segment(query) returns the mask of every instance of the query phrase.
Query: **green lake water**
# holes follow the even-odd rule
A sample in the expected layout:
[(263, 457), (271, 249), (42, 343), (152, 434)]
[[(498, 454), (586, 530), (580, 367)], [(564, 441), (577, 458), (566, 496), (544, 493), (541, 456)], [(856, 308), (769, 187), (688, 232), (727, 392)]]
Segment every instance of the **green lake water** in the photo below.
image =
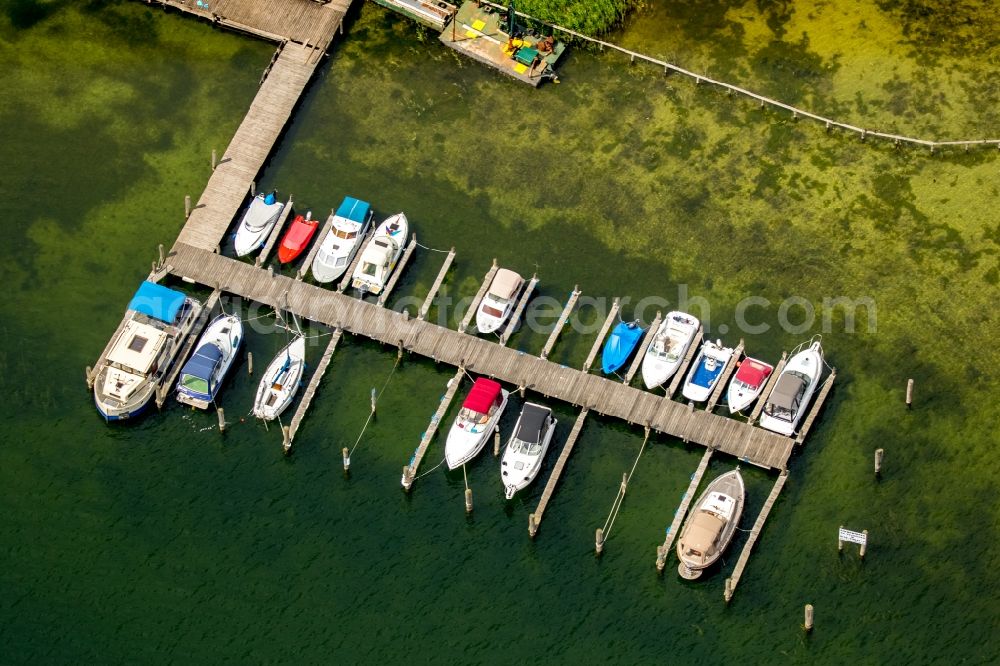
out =
[[(996, 150), (930, 151), (862, 141), (606, 54), (574, 48), (560, 69), (562, 83), (531, 90), (448, 51), (431, 34), (369, 2), (355, 9), (258, 181), (324, 216), (346, 193), (372, 202), (379, 217), (404, 209), (424, 246), (458, 251), (432, 320), (457, 321), (445, 300), (472, 296), (491, 260), (540, 278), (539, 295), (562, 302), (576, 283), (592, 298), (626, 297), (625, 318), (648, 296), (694, 300), (711, 336), (737, 343), (740, 300), (763, 296), (747, 317), (771, 330), (743, 336), (752, 355), (771, 360), (817, 332), (839, 377), (822, 416), (790, 462), (790, 474), (730, 605), (723, 604), (723, 587), (747, 535), (739, 532), (723, 563), (693, 584), (654, 569), (656, 550), (703, 451), (661, 434), (645, 449), (601, 559), (592, 542), (642, 444), (642, 430), (596, 415), (589, 418), (534, 542), (526, 525), (557, 454), (521, 498), (506, 503), (490, 451), (468, 466), (475, 513), (464, 515), (462, 474), (433, 470), (404, 495), (398, 480), (454, 371), (408, 355), (394, 372), (395, 351), (349, 335), (342, 341), (288, 459), (281, 455), (281, 434), (247, 419), (256, 382), (241, 359), (221, 400), (232, 426), (220, 436), (214, 416), (170, 405), (132, 424), (108, 427), (94, 410), (84, 379), (156, 256), (156, 243), (171, 244), (183, 222), (183, 197), (202, 192), (213, 148), (222, 153), (252, 99), (273, 47), (134, 2), (0, 3), (0, 198), (0, 275), (8, 303), (0, 335), (0, 663), (356, 661), (814, 663), (996, 663), (1000, 655), (1000, 506), (995, 500), (1000, 355), (997, 351), (1000, 224)], [(1000, 138), (1000, 24), (988, 2), (831, 2), (649, 3), (612, 40), (854, 124), (933, 139)], [(424, 297), (445, 255), (421, 249), (389, 302), (398, 309)], [(749, 530), (775, 476), (744, 464), (749, 503), (741, 527)], [(551, 359), (582, 364), (595, 334), (565, 330)], [(871, 532), (867, 559), (835, 546), (839, 525)], [(354, 444), (368, 415), (368, 392), (389, 381), (344, 478), (340, 450)], [(823, 299), (871, 302), (848, 332), (842, 306), (823, 322)], [(285, 333), (249, 336), (258, 369), (284, 343)], [(546, 333), (521, 331), (510, 345), (538, 354)], [(577, 412), (555, 402), (560, 446)], [(269, 330), (267, 309), (239, 304), (257, 329)], [(800, 627), (804, 603), (816, 607), (816, 628), (807, 636)], [(439, 435), (420, 470), (430, 472), (444, 454)], [(886, 450), (882, 480), (871, 473), (874, 449)], [(906, 379), (917, 382), (913, 410), (904, 408)], [(718, 454), (708, 479), (738, 462)], [(308, 359), (317, 361), (326, 339), (315, 336)], [(602, 316), (588, 305), (579, 320), (592, 325)], [(509, 433), (520, 401), (503, 418)]]

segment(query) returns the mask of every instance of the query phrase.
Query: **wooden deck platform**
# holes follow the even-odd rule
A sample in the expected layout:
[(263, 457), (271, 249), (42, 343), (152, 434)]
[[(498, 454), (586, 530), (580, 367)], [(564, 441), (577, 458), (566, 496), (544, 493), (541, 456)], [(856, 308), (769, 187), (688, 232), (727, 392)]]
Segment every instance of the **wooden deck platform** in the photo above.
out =
[(734, 350), (727, 363), (725, 368), (716, 381), (716, 385), (706, 405), (706, 411), (712, 412), (717, 405), (721, 397), (722, 393), (728, 386), (732, 374), (739, 363), (744, 350), (744, 341), (742, 338), (738, 345)]
[(763, 528), (765, 522), (788, 477), (787, 469), (780, 473), (751, 530), (750, 535), (742, 550), (732, 575), (726, 582), (725, 595), (725, 601), (729, 602), (741, 577), (749, 559), (750, 554)]
[(700, 325), (685, 356), (671, 380), (666, 392), (666, 397), (671, 398), (674, 396), (687, 374), (689, 366), (700, 347), (703, 336), (703, 327)]
[(469, 307), (458, 328), (458, 333), (465, 333), (474, 318), (479, 305), (483, 298), (499, 268), (497, 261), (494, 257), (491, 267), (485, 276), (480, 288)]
[(536, 274), (533, 276), (523, 291), (514, 311), (513, 311), (500, 339), (500, 344), (505, 346), (511, 336), (517, 328), (524, 310), (534, 291), (539, 281)]
[(331, 361), (337, 345), (342, 337), (342, 329), (335, 328), (325, 350), (311, 377), (306, 389), (296, 409), (289, 427), (288, 436), (284, 444), (284, 451), (287, 456), (290, 452), (295, 435), (313, 399), (321, 381)]
[(583, 372), (588, 372), (593, 364), (616, 317), (620, 309), (620, 299), (616, 297), (610, 310), (602, 326), (582, 367)]
[(707, 469), (713, 452), (712, 449), (707, 449), (704, 454), (696, 470), (692, 475), (689, 485), (682, 498), (679, 506), (675, 513), (670, 526), (666, 530), (664, 543), (657, 548), (657, 557), (656, 562), (657, 570), (662, 572), (670, 555), (673, 543), (680, 529), (689, 507), (694, 498), (701, 481)]
[(641, 366), (648, 348), (655, 337), (662, 318), (662, 312), (658, 311), (652, 323), (648, 328), (628, 370), (622, 383), (629, 384)]
[(426, 452), (462, 382), (465, 372), (463, 368), (459, 367), (455, 375), (449, 384), (445, 393), (441, 398), (438, 407), (422, 437), (408, 465), (404, 467), (401, 482), (404, 489), (409, 492), (416, 477), (416, 473)]
[(278, 241), (291, 214), (293, 206), (293, 198), (289, 196), (274, 226), (270, 232), (263, 248), (257, 256), (254, 263), (258, 266), (266, 265), (271, 254), (278, 243)]
[(418, 319), (422, 321), (426, 318), (432, 304), (455, 257), (455, 248), (452, 247), (445, 259), (433, 284), (420, 308), (418, 315)]
[(713, 448), (765, 468), (784, 469), (794, 444), (792, 439), (749, 425), (745, 422), (699, 410), (689, 411), (685, 405), (604, 377), (590, 374), (501, 346), (488, 339), (464, 334), (285, 276), (273, 274), (248, 264), (178, 242), (167, 258), (174, 275), (222, 289), (260, 303), (289, 310), (301, 317), (366, 337), (487, 376), (620, 419)]
[(377, 300), (378, 306), (384, 306), (395, 287), (406, 266), (409, 262), (417, 246), (417, 239), (415, 234), (413, 234), (409, 243), (406, 247), (402, 256), (397, 264), (394, 268), (392, 275), (380, 294)]

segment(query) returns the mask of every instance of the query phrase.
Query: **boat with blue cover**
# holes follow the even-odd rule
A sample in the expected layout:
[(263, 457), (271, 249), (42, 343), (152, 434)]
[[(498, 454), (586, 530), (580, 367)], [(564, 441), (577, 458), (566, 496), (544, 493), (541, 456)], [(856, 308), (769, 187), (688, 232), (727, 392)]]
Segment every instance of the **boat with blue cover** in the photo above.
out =
[(258, 194), (250, 203), (237, 229), (234, 243), (236, 255), (240, 257), (247, 255), (263, 247), (270, 233), (283, 211), (285, 204), (276, 200), (276, 191), (268, 194)]
[(143, 412), (174, 364), (203, 307), (201, 303), (183, 293), (145, 280), (140, 286), (129, 303), (124, 319), (106, 355), (100, 361), (96, 370), (94, 389), (95, 406), (107, 421), (133, 418)]
[(311, 267), (313, 278), (320, 283), (329, 283), (342, 276), (350, 265), (369, 229), (373, 215), (369, 203), (352, 197), (345, 197), (335, 213), (331, 212), (329, 223), (329, 230), (322, 240)]
[(685, 397), (694, 402), (702, 402), (708, 400), (724, 369), (732, 356), (734, 350), (723, 346), (721, 341), (705, 341), (686, 378), (682, 392)]
[(630, 322), (621, 321), (617, 324), (603, 347), (602, 356), (602, 369), (605, 374), (611, 374), (617, 371), (624, 365), (635, 350), (645, 330), (638, 320)]
[(243, 334), (243, 325), (238, 316), (222, 314), (209, 324), (199, 340), (194, 353), (183, 366), (176, 388), (178, 402), (205, 410), (215, 399), (219, 392), (222, 383), (236, 356), (242, 342)]

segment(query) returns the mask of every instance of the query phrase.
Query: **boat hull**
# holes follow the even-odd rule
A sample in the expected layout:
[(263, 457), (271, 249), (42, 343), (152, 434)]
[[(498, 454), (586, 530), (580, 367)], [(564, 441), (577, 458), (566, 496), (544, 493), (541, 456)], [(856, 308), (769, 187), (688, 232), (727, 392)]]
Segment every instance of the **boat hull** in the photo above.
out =
[(483, 449), (490, 436), (494, 431), (508, 402), (509, 392), (503, 389), (501, 403), (492, 417), (482, 427), (481, 432), (473, 433), (457, 428), (457, 419), (449, 431), (446, 442), (445, 459), (450, 471), (456, 469), (474, 459)]
[(516, 494), (532, 483), (538, 476), (557, 426), (558, 420), (553, 419), (552, 423), (543, 440), (539, 454), (533, 458), (523, 471), (518, 469), (517, 473), (521, 475), (519, 479), (505, 473), (504, 466), (511, 468), (515, 462), (508, 457), (507, 451), (509, 450), (510, 441), (501, 461), (501, 481), (504, 486), (506, 500), (512, 500)]
[[(119, 403), (100, 398), (95, 392), (94, 398), (95, 406), (102, 417), (108, 422), (127, 420), (137, 418), (146, 412), (155, 392), (155, 386), (151, 386), (140, 396), (132, 399), (125, 403)], [(99, 382), (102, 377), (98, 377)]]
[(605, 374), (611, 374), (618, 371), (629, 359), (638, 345), (644, 330), (637, 322), (626, 323), (621, 321), (615, 328), (605, 344), (602, 353), (602, 369)]
[(263, 247), (269, 234), (283, 211), (285, 204), (276, 201), (271, 204), (266, 204), (264, 196), (258, 195), (251, 202), (238, 227), (234, 242), (234, 251), (238, 257), (245, 256)]
[[(205, 344), (215, 344), (223, 354), (223, 358), (213, 375), (213, 379), (209, 385), (210, 391), (206, 393), (195, 391), (182, 385), (179, 379), (176, 391), (176, 397), (179, 402), (201, 409), (207, 409), (215, 400), (221, 390), (223, 382), (237, 355), (243, 340), (243, 330), (242, 321), (236, 316), (223, 314), (211, 322), (195, 346), (196, 353)], [(228, 328), (228, 332), (223, 331)]]
[[(681, 576), (690, 580), (699, 577), (703, 571), (717, 562), (727, 548), (735, 534), (745, 502), (745, 486), (741, 475), (738, 469), (722, 475), (713, 480), (698, 498), (681, 531), (675, 548), (677, 556), (680, 561), (679, 572)], [(698, 515), (708, 513), (716, 515), (725, 514), (725, 523), (711, 544), (712, 552), (702, 552), (701, 556), (689, 555), (689, 538), (698, 539), (692, 536), (692, 526)], [(721, 498), (727, 498), (730, 502)]]
[[(732, 355), (734, 349), (722, 347), (716, 343), (706, 342), (695, 359), (685, 381), (682, 394), (686, 398), (694, 402), (703, 402), (709, 399), (716, 386), (725, 367)], [(709, 363), (713, 359), (715, 363), (715, 369), (709, 369)]]
[[(366, 243), (362, 252), (361, 265), (357, 266), (352, 276), (352, 287), (366, 293), (377, 295), (381, 294), (395, 269), (403, 252), (406, 239), (409, 233), (408, 228), (408, 220), (402, 212), (388, 218), (379, 225), (371, 239)], [(377, 263), (372, 262), (376, 269), (374, 274), (368, 274), (364, 272), (366, 261), (366, 254), (372, 248), (380, 244), (390, 244), (391, 250), (388, 256), (384, 261), (382, 256), (377, 256)]]
[[(807, 410), (817, 387), (822, 373), (823, 365), (822, 349), (819, 342), (815, 342), (808, 348), (793, 355), (785, 365), (765, 403), (760, 416), (759, 423), (761, 427), (776, 433), (788, 436), (794, 435), (799, 422)], [(799, 401), (798, 407), (788, 419), (769, 414), (772, 397), (781, 384), (784, 376), (793, 373), (805, 378), (805, 389)]]
[(309, 245), (318, 228), (318, 221), (310, 220), (305, 217), (298, 217), (287, 231), (278, 248), (278, 258), (280, 263), (287, 264), (298, 258)]
[(305, 347), (304, 338), (298, 337), (278, 353), (268, 366), (258, 387), (253, 410), (254, 416), (266, 421), (275, 419), (289, 406), (297, 392), (305, 369)]
[(669, 313), (660, 326), (643, 359), (641, 370), (643, 381), (647, 389), (652, 389), (664, 384), (677, 372), (693, 341), (698, 329), (699, 321), (692, 316), (680, 311), (674, 311)]

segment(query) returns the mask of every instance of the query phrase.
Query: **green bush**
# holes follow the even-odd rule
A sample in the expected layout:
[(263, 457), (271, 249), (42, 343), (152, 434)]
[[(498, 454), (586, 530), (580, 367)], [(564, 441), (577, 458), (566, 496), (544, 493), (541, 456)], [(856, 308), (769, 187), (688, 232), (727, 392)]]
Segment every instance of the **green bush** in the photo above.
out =
[(543, 20), (561, 25), (588, 35), (594, 35), (606, 32), (620, 24), (627, 12), (639, 5), (641, 0), (516, 0), (516, 10)]

